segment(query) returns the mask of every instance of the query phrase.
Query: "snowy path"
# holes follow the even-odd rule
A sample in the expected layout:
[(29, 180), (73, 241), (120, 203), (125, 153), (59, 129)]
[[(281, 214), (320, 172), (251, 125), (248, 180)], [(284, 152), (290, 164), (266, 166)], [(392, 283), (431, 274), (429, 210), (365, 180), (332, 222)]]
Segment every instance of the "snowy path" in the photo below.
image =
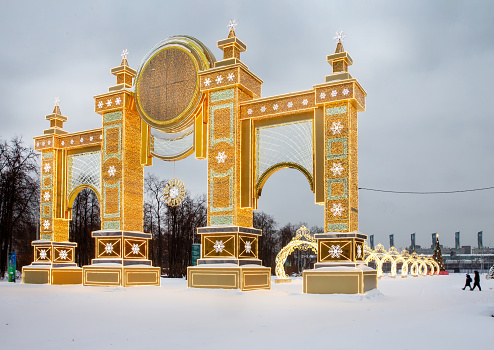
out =
[(364, 295), (305, 295), (301, 293), (302, 287), (301, 279), (296, 279), (290, 284), (272, 284), (272, 291), (252, 291), (188, 289), (184, 279), (162, 279), (162, 287), (112, 288), (72, 286), (25, 285), (0, 282), (0, 349), (14, 348), (19, 349), (112, 349), (239, 349), (308, 348), (355, 349), (363, 347), (373, 349), (430, 349), (493, 348), (489, 338), (494, 326), (494, 281), (481, 278), (482, 292), (463, 291), (464, 274), (447, 276), (434, 276), (400, 279), (383, 278), (378, 283), (379, 291), (372, 291)]

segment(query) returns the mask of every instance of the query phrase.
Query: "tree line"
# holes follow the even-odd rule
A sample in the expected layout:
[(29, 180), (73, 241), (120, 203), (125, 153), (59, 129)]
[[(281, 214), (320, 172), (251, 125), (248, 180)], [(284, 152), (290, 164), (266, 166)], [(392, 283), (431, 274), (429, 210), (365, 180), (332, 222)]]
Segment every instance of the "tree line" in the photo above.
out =
[[(32, 241), (39, 238), (40, 180), (39, 157), (31, 147), (25, 147), (20, 137), (8, 141), (0, 140), (0, 277), (5, 275), (9, 252), (17, 252), (17, 270), (33, 261)], [(207, 225), (207, 195), (192, 197), (188, 191), (181, 205), (172, 208), (166, 204), (163, 197), (163, 190), (167, 181), (149, 173), (144, 180), (144, 206), (143, 214), (144, 224), (143, 231), (152, 234), (149, 249), (149, 258), (155, 266), (161, 266), (163, 274), (169, 277), (182, 277), (186, 275), (186, 268), (192, 264), (192, 243), (201, 243), (196, 229)], [(95, 242), (90, 233), (101, 228), (100, 204), (95, 193), (89, 189), (84, 189), (77, 195), (72, 208), (72, 219), (69, 226), (69, 240), (78, 244), (75, 253), (75, 261), (80, 266), (90, 264), (95, 255)], [(296, 225), (289, 223), (280, 228), (273, 216), (263, 212), (254, 212), (253, 226), (264, 231), (259, 243), (259, 258), (263, 261), (263, 265), (271, 267), (274, 274), (276, 254), (295, 236), (297, 230), (302, 224)], [(308, 252), (295, 252), (289, 259), (290, 271), (297, 272), (303, 267), (299, 262), (303, 260), (307, 266)], [(312, 233), (323, 232), (320, 227), (312, 227)]]

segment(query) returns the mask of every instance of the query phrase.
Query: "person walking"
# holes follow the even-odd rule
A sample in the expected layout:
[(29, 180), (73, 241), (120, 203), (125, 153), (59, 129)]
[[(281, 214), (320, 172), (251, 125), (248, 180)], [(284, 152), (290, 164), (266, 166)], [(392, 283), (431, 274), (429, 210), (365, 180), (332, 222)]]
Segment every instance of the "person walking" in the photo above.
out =
[(474, 271), (474, 283), (473, 288), (470, 289), (473, 291), (477, 285), (478, 289), (479, 287), (479, 291), (481, 291), (480, 282), (480, 278), (479, 273), (478, 271)]
[(467, 272), (466, 276), (466, 280), (465, 285), (462, 289), (464, 290), (468, 287), (469, 287), (471, 291), (472, 289), (471, 284), (472, 280), (469, 274)]

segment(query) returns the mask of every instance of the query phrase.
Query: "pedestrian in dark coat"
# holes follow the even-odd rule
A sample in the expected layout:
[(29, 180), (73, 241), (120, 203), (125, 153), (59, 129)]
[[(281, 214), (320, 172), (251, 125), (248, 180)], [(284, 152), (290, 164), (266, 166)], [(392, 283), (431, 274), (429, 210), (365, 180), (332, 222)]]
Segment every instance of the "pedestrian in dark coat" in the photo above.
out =
[(477, 285), (478, 289), (479, 287), (479, 291), (481, 291), (480, 282), (480, 278), (479, 273), (478, 271), (474, 271), (474, 283), (473, 288), (470, 289), (473, 291)]
[(463, 289), (464, 291), (468, 286), (471, 290), (472, 289), (471, 284), (472, 280), (469, 274), (467, 272), (466, 276), (466, 280), (465, 285)]

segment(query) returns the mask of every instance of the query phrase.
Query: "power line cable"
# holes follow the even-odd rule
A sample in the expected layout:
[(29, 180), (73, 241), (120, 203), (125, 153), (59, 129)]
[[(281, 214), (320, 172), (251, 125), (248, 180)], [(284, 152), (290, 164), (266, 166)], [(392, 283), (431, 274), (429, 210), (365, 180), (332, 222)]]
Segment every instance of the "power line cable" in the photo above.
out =
[(447, 194), (460, 193), (469, 192), (482, 191), (487, 190), (494, 189), (494, 185), (490, 187), (479, 188), (473, 189), (462, 190), (448, 191), (423, 191), (425, 192), (417, 191), (399, 191), (387, 190), (368, 188), (360, 187), (357, 189), (362, 190), (388, 193), (401, 194), (421, 194), (425, 195), (432, 194)]

